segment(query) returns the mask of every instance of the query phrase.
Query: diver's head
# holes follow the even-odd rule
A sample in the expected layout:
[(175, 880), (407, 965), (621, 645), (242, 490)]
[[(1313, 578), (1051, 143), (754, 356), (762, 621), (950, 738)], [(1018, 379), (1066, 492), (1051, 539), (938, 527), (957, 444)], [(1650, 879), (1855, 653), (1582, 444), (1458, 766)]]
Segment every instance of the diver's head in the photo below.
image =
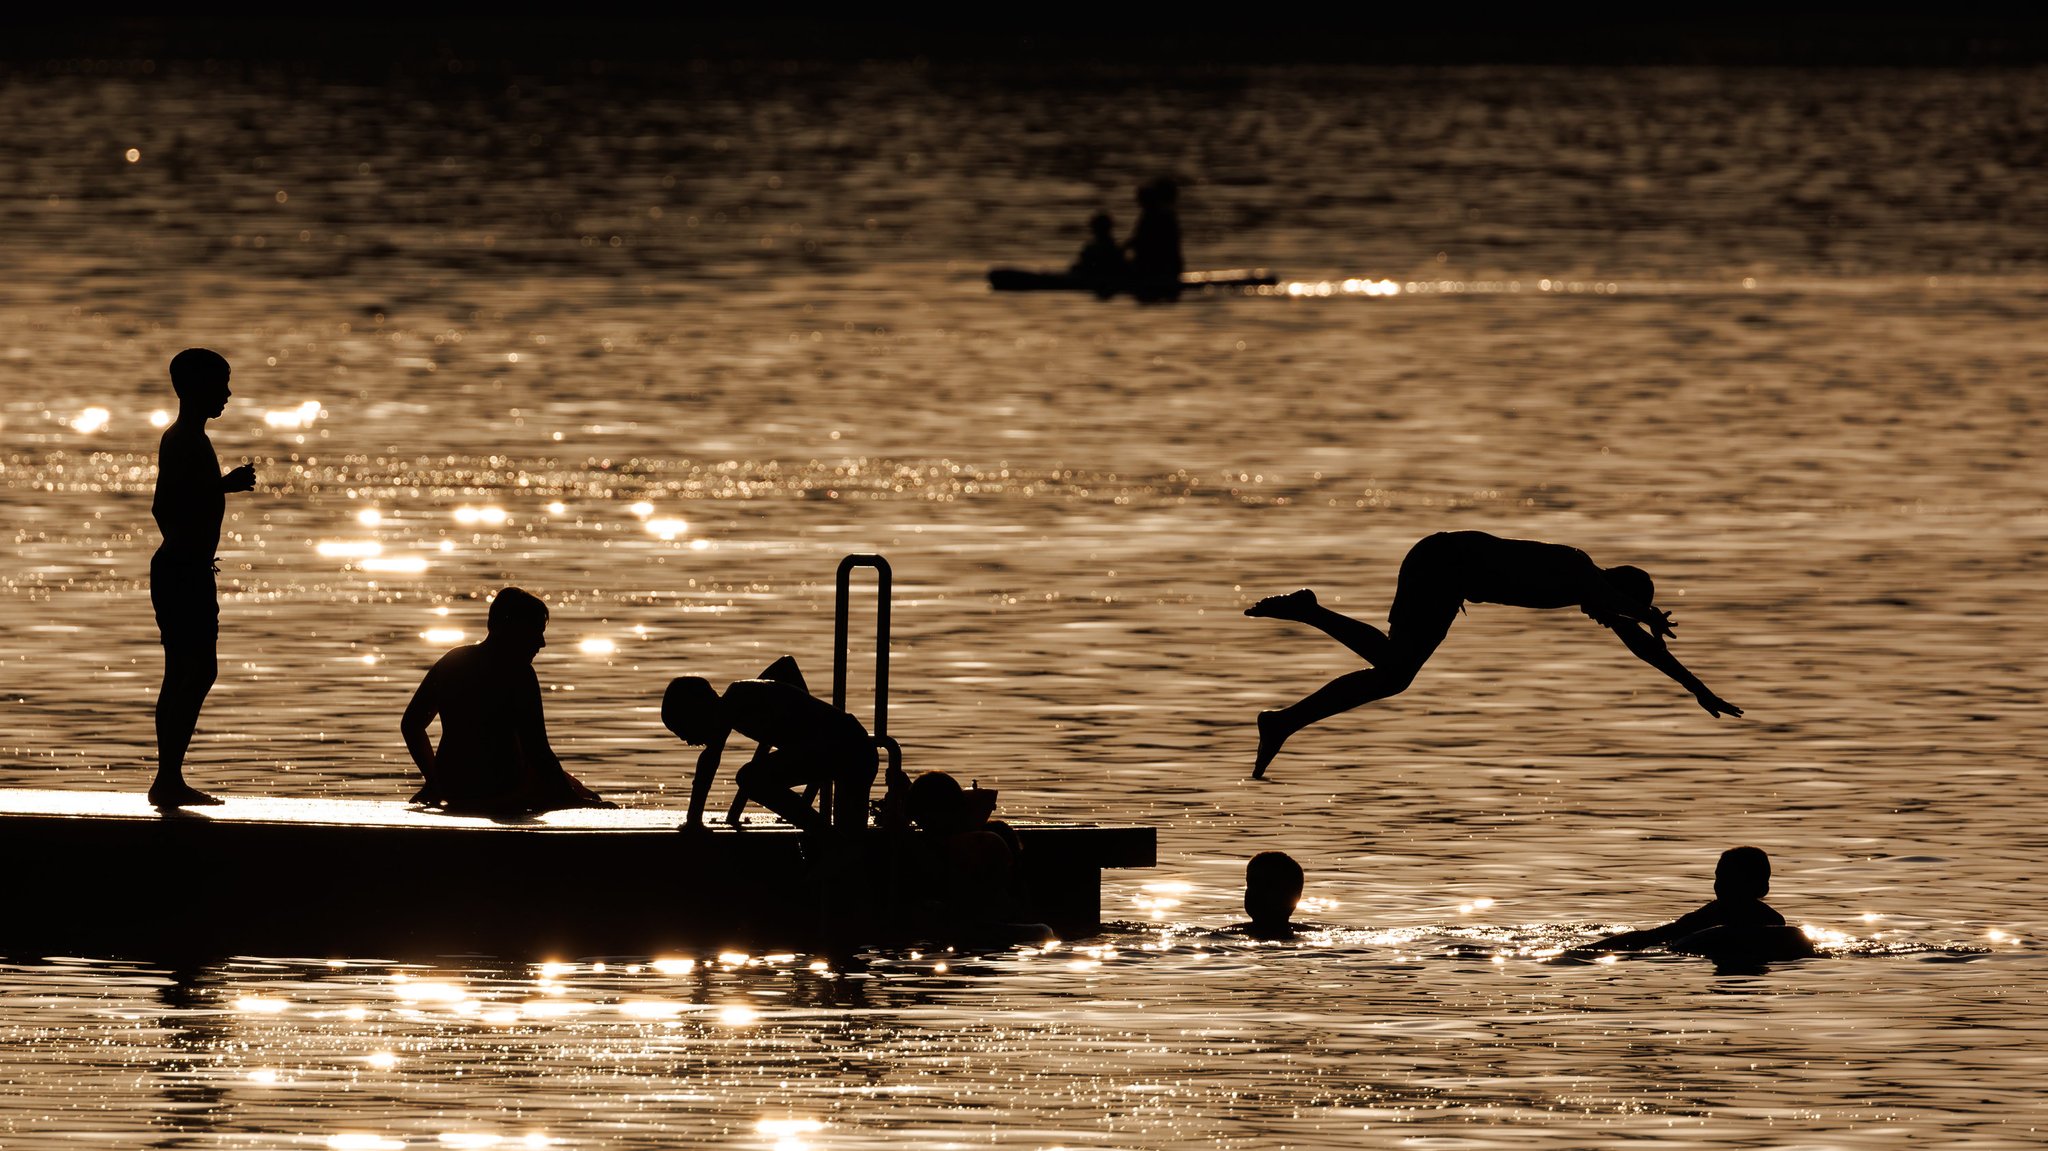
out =
[(1627, 564), (1603, 569), (1603, 574), (1611, 587), (1629, 602), (1645, 607), (1653, 606), (1655, 590), (1653, 582), (1647, 571)]

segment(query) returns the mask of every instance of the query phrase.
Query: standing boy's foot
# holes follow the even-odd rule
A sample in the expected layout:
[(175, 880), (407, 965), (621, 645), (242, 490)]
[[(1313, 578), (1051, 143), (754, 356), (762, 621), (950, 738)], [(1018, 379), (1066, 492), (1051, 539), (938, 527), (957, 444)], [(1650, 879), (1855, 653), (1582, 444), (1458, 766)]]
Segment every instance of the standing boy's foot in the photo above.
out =
[(197, 790), (180, 781), (170, 783), (156, 782), (150, 787), (147, 797), (152, 806), (163, 809), (223, 804), (223, 800)]
[(1280, 729), (1279, 713), (1275, 711), (1261, 711), (1257, 717), (1259, 739), (1252, 779), (1262, 779), (1267, 767), (1275, 756), (1290, 733)]
[(1245, 610), (1243, 614), (1250, 617), (1265, 617), (1298, 620), (1307, 609), (1319, 606), (1315, 594), (1311, 589), (1304, 588), (1296, 591), (1264, 598)]

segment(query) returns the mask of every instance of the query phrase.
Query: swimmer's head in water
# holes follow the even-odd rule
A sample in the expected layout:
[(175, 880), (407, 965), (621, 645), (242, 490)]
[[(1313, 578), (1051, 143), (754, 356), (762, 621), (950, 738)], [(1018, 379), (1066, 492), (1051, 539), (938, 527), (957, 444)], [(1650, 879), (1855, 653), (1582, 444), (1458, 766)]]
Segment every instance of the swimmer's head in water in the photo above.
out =
[(492, 638), (536, 651), (545, 646), (544, 634), (550, 611), (542, 600), (518, 587), (505, 587), (492, 598), (487, 618), (487, 628)]
[(1610, 585), (1619, 593), (1631, 601), (1645, 607), (1653, 606), (1655, 591), (1653, 582), (1647, 571), (1633, 566), (1621, 565), (1603, 569), (1603, 573)]
[(1099, 211), (1090, 218), (1089, 227), (1092, 234), (1097, 237), (1107, 239), (1112, 237), (1114, 226), (1113, 217), (1108, 213)]
[(1255, 926), (1278, 928), (1286, 926), (1300, 902), (1306, 878), (1300, 864), (1284, 852), (1269, 851), (1256, 854), (1247, 864), (1244, 909)]
[(1770, 864), (1765, 851), (1752, 846), (1742, 846), (1729, 849), (1722, 854), (1716, 868), (1714, 889), (1718, 899), (1761, 899), (1769, 892)]
[(661, 715), (665, 727), (688, 744), (703, 745), (723, 724), (719, 717), (721, 699), (710, 683), (701, 677), (685, 676), (673, 679), (666, 689), (662, 702)]
[(169, 370), (174, 391), (181, 400), (199, 400), (216, 396), (224, 401), (231, 373), (228, 362), (219, 353), (203, 348), (188, 348), (177, 354), (170, 363)]

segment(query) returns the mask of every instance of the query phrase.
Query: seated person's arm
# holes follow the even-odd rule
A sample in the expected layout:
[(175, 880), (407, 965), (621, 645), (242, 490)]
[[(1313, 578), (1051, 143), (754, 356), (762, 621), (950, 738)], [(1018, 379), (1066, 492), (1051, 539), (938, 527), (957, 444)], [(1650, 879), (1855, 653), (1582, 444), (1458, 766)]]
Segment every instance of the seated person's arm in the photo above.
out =
[(1639, 624), (1595, 617), (1609, 627), (1636, 656), (1657, 669), (1694, 694), (1697, 702), (1711, 715), (1741, 716), (1742, 709), (1719, 698), (1670, 653), (1662, 640)]
[(437, 676), (431, 669), (416, 691), (401, 719), (401, 732), (410, 757), (426, 782), (412, 798), (412, 802), (423, 803), (437, 802), (434, 749), (427, 729), (440, 710)]

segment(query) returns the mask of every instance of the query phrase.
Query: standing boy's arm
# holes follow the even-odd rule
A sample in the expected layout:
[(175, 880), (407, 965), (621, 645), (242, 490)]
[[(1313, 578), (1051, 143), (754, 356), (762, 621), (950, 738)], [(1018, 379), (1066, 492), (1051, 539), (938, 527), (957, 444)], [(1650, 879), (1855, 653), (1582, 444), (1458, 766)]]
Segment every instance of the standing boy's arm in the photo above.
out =
[(220, 476), (220, 491), (232, 493), (253, 491), (256, 480), (256, 473), (253, 463), (245, 463)]
[(1656, 668), (1695, 695), (1697, 701), (1711, 715), (1741, 716), (1743, 710), (1719, 698), (1673, 656), (1669, 652), (1662, 640), (1638, 624), (1603, 621), (1637, 657)]

